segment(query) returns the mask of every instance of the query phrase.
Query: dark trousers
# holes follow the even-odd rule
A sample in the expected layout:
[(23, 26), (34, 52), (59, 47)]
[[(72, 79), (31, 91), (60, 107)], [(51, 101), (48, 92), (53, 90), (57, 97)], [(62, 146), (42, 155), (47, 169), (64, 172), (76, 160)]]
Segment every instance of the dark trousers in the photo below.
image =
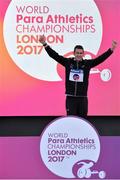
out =
[(88, 108), (88, 98), (86, 97), (78, 97), (70, 96), (66, 96), (66, 107), (67, 115), (73, 115), (85, 118), (87, 118)]

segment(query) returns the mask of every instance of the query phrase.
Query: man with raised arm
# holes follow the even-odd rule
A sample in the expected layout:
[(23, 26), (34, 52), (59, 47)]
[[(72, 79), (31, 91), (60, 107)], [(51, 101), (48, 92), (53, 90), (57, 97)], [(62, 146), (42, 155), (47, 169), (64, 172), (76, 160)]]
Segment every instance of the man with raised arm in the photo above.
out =
[(85, 59), (83, 59), (84, 54), (84, 50), (83, 46), (79, 45), (76, 45), (74, 48), (74, 57), (72, 58), (64, 58), (66, 57), (60, 55), (56, 52), (46, 43), (45, 39), (46, 39), (44, 35), (41, 35), (39, 41), (44, 47), (49, 56), (59, 63), (65, 67), (65, 76), (66, 100), (66, 109), (67, 115), (74, 115), (86, 118), (87, 117), (88, 109), (88, 99), (87, 95), (89, 79), (90, 69), (98, 65), (104, 61), (112, 54), (115, 49), (117, 45), (118, 44), (114, 41), (112, 41), (112, 46), (105, 52), (101, 55), (97, 57), (94, 59), (89, 60)]

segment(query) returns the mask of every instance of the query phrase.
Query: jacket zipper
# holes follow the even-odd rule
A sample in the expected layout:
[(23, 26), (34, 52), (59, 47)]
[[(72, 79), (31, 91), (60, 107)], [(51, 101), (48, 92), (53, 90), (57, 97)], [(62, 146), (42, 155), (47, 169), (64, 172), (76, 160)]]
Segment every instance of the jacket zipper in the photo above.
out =
[[(76, 97), (77, 93), (77, 81), (75, 81), (75, 89), (74, 94)], [(77, 71), (78, 69), (78, 60), (77, 62)]]

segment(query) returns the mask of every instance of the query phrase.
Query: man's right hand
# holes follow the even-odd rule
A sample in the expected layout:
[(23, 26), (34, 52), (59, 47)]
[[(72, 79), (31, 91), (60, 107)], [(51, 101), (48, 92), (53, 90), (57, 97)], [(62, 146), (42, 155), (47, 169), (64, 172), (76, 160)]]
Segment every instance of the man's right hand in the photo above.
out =
[(45, 40), (46, 39), (44, 35), (40, 35), (39, 41), (41, 44), (45, 44), (46, 43)]

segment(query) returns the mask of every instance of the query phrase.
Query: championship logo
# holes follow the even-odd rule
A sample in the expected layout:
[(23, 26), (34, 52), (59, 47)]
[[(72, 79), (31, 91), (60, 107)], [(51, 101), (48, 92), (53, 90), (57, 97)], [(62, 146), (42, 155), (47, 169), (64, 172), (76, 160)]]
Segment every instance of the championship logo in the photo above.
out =
[(100, 178), (105, 178), (106, 174), (104, 170), (98, 170), (94, 169), (94, 165), (97, 163), (100, 153), (100, 142), (98, 134), (94, 128), (90, 123), (83, 119), (71, 116), (67, 116), (69, 117), (65, 117), (57, 119), (48, 125), (44, 131), (41, 137), (40, 144), (40, 154), (43, 161), (46, 166), (51, 172), (60, 177), (67, 178), (93, 178), (91, 177)]
[(97, 55), (97, 53), (101, 44), (102, 36), (102, 22), (100, 14), (94, 0), (88, 0), (82, 1), (78, 0), (74, 1), (64, 0), (59, 0), (55, 1), (49, 0), (44, 1), (42, 0), (37, 1), (29, 0), (12, 0), (9, 5), (5, 15), (4, 22), (4, 29), (3, 29), (5, 45), (12, 59), (17, 66), (26, 73), (35, 78), (46, 81), (60, 81), (62, 80), (58, 72), (57, 67), (57, 63), (48, 56), (47, 56), (45, 51), (42, 45), (39, 41), (39, 36), (43, 34), (46, 36), (46, 41), (49, 45), (54, 47), (57, 52), (62, 54), (63, 56), (73, 50), (75, 44), (82, 44), (87, 52)]

